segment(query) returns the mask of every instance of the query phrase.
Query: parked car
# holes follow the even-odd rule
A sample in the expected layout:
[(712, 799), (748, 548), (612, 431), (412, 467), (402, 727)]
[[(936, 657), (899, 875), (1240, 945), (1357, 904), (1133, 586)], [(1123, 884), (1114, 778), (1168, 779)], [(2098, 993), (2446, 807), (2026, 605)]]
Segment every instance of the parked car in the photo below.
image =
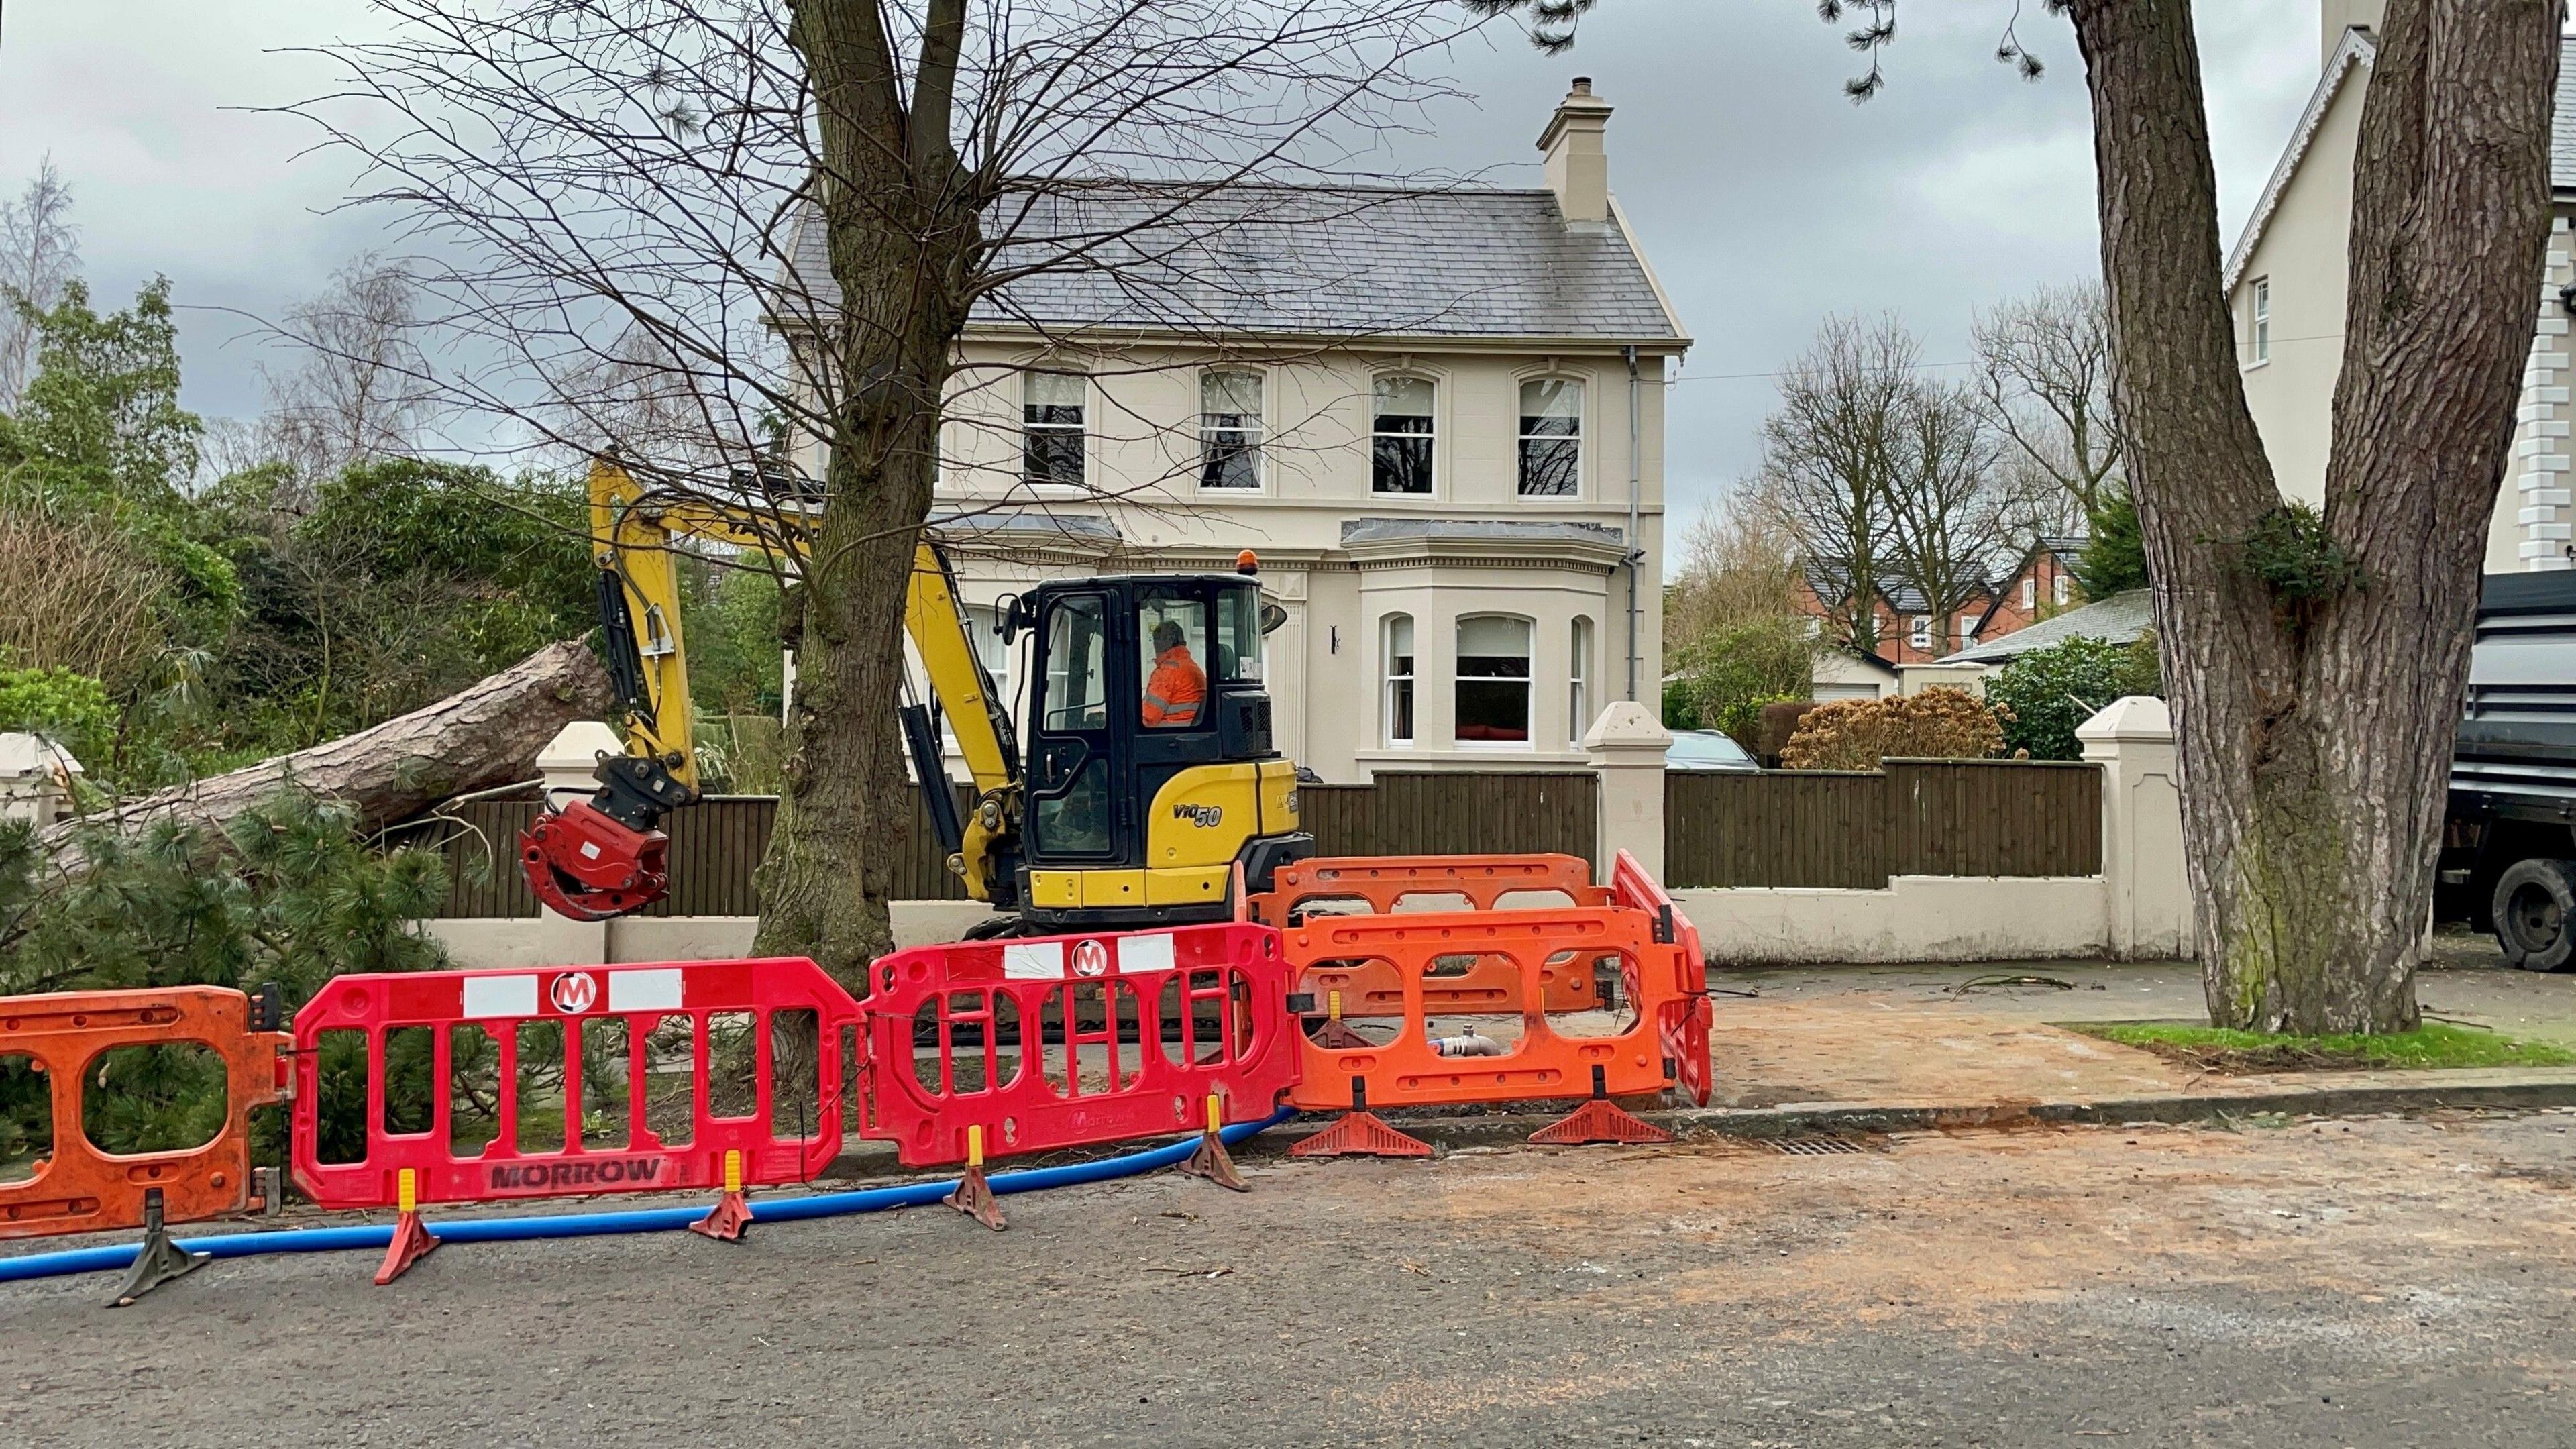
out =
[(1722, 731), (1701, 729), (1675, 732), (1674, 740), (1667, 752), (1666, 769), (1674, 771), (1699, 772), (1756, 772), (1760, 767), (1738, 743)]

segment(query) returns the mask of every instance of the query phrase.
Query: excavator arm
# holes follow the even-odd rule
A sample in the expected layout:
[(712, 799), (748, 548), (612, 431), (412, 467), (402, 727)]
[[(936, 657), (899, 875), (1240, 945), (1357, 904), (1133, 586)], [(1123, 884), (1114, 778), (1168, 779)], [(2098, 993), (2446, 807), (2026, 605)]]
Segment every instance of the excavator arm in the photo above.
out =
[[(781, 549), (780, 529), (763, 530), (749, 509), (733, 510), (698, 497), (662, 497), (647, 492), (617, 463), (599, 458), (588, 481), (603, 650), (626, 713), (627, 750), (598, 762), (599, 790), (585, 800), (551, 801), (520, 839), (522, 863), (532, 890), (547, 906), (573, 919), (600, 920), (637, 912), (667, 894), (667, 836), (659, 829), (663, 815), (700, 798), (674, 544), (690, 537), (764, 550)], [(945, 789), (924, 789), (950, 865), (975, 899), (1006, 901), (1017, 885), (1004, 864), (1016, 849), (1020, 801), (1017, 750), (1010, 712), (981, 663), (945, 557), (925, 538), (917, 551), (906, 600), (905, 627), (924, 666), (933, 697), (945, 709), (976, 788), (972, 811), (962, 821)], [(905, 704), (899, 713), (917, 774), (927, 787), (947, 777), (930, 703)], [(803, 533), (788, 529), (783, 548), (801, 555)]]

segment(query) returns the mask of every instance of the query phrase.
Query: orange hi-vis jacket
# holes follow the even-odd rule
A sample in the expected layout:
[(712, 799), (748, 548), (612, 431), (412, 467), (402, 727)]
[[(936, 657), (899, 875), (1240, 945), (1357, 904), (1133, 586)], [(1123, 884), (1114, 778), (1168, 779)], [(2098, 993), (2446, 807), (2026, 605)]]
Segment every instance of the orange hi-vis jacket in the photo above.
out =
[(1148, 727), (1178, 727), (1196, 725), (1206, 696), (1206, 677), (1185, 646), (1177, 646), (1158, 655), (1142, 703), (1142, 723)]

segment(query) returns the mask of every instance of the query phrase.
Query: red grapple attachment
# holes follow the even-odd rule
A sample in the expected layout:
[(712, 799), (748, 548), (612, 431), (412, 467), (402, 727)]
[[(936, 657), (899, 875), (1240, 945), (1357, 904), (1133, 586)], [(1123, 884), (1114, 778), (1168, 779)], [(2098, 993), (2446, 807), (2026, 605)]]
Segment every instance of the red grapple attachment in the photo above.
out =
[(540, 901), (560, 915), (580, 921), (600, 921), (633, 913), (666, 896), (668, 835), (658, 830), (632, 830), (586, 801), (573, 800), (540, 815), (520, 836), (522, 863), (529, 886)]

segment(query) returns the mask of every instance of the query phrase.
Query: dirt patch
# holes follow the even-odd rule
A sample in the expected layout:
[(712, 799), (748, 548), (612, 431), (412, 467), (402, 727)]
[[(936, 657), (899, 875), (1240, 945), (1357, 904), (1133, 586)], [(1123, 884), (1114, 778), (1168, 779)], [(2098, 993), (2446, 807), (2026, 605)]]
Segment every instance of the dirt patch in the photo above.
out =
[(2132, 1043), (2136, 1048), (2207, 1073), (2228, 1076), (2320, 1071), (2358, 1072), (2404, 1065), (2387, 1059), (2360, 1052), (2337, 1052), (2299, 1043), (2247, 1048), (2163, 1042)]

